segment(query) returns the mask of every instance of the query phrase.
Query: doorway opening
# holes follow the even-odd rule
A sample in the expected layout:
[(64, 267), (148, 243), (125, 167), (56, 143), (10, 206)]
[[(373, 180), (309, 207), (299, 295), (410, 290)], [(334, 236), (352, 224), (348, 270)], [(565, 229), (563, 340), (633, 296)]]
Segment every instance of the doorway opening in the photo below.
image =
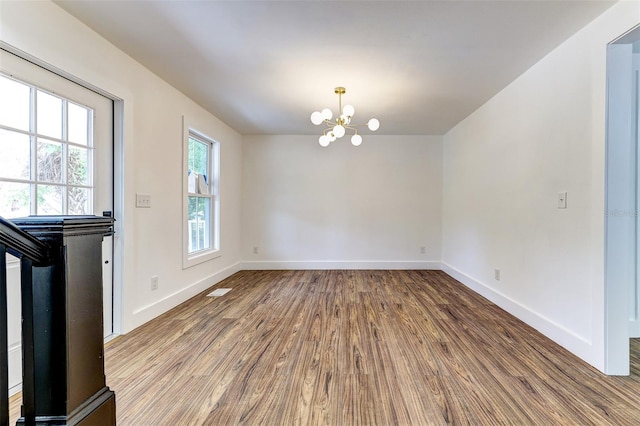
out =
[(630, 371), (630, 339), (640, 337), (640, 165), (639, 133), (640, 106), (640, 26), (637, 26), (607, 46), (607, 107), (605, 205), (606, 209), (605, 226), (605, 373), (613, 375), (628, 375)]

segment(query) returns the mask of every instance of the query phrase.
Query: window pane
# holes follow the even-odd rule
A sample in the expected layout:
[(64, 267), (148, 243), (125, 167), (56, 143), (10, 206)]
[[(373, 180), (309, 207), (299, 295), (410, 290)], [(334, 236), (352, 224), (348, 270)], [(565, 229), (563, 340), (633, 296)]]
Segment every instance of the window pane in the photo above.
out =
[(87, 161), (89, 150), (87, 149), (69, 146), (68, 150), (69, 156), (67, 165), (68, 173), (68, 184), (88, 185)]
[(197, 217), (197, 213), (198, 197), (193, 197), (189, 196), (188, 199), (188, 234), (189, 238), (188, 247), (188, 252), (191, 253), (197, 251), (198, 249), (197, 226), (198, 228)]
[(211, 200), (207, 197), (188, 197), (188, 235), (189, 241), (188, 243), (189, 253), (204, 250), (210, 248), (209, 228), (210, 218), (210, 208)]
[(7, 218), (23, 217), (30, 215), (30, 185), (26, 184), (9, 182), (0, 182), (0, 216)]
[(37, 161), (38, 181), (61, 183), (63, 179), (62, 170), (62, 144), (60, 143), (43, 140), (38, 140), (38, 156)]
[(38, 202), (36, 215), (58, 215), (63, 214), (62, 194), (63, 188), (62, 186), (46, 185), (37, 185), (37, 196)]
[(75, 215), (85, 215), (90, 213), (90, 204), (91, 190), (86, 188), (68, 187), (68, 214)]
[(198, 197), (189, 196), (188, 199), (188, 220), (190, 221), (194, 221), (196, 220), (197, 212), (197, 201)]
[(37, 93), (37, 133), (41, 135), (62, 139), (62, 99), (38, 90)]
[(30, 140), (28, 135), (0, 129), (0, 177), (16, 179), (30, 179)]
[[(0, 74), (0, 125), (8, 128), (0, 130), (0, 215), (8, 217), (26, 216), (30, 214), (91, 214), (93, 207), (92, 168), (92, 130), (93, 110), (22, 82), (18, 82)], [(7, 182), (2, 180), (23, 180), (27, 183)]]
[(208, 144), (202, 142), (192, 138), (189, 138), (189, 170), (202, 175), (207, 175), (208, 163)]
[(203, 224), (199, 228), (199, 240), (201, 243), (200, 250), (209, 249), (210, 247), (209, 237), (210, 233), (209, 231), (210, 217), (210, 208), (209, 208), (211, 200), (208, 198), (199, 197), (198, 214), (199, 223)]
[(0, 97), (0, 124), (29, 132), (29, 125), (30, 87), (0, 75), (0, 93), (3, 93)]
[(80, 144), (87, 145), (88, 135), (88, 123), (89, 111), (87, 108), (68, 102), (68, 124), (67, 137), (69, 141)]

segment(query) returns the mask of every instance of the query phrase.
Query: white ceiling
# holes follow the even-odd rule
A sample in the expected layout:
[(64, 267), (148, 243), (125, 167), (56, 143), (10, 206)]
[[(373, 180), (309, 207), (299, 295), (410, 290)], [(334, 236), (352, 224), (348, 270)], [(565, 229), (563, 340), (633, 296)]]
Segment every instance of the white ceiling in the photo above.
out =
[(318, 134), (320, 130), (309, 121), (310, 112), (326, 107), (337, 110), (336, 86), (344, 86), (348, 89), (343, 101), (356, 107), (355, 122), (366, 122), (371, 116), (381, 120), (381, 134), (444, 134), (541, 58), (616, 2), (596, 0), (426, 1), (152, 1), (58, 0), (59, 5), (242, 134)]

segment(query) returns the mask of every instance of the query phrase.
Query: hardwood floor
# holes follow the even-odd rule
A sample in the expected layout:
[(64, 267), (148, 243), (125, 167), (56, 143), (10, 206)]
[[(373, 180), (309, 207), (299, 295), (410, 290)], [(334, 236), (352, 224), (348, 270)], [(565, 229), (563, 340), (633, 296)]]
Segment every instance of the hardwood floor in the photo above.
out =
[(14, 425), (18, 419), (20, 415), (21, 394), (19, 393), (14, 395), (9, 398), (9, 413), (10, 425)]
[(222, 425), (231, 424), (298, 425), (429, 425), (452, 424), (495, 425), (637, 425), (640, 421), (640, 342), (632, 342), (632, 376), (608, 378), (529, 327), (440, 271), (242, 271), (216, 286), (234, 288), (221, 298), (209, 298), (203, 293), (127, 335), (111, 341), (106, 346), (107, 383), (116, 392), (118, 425)]

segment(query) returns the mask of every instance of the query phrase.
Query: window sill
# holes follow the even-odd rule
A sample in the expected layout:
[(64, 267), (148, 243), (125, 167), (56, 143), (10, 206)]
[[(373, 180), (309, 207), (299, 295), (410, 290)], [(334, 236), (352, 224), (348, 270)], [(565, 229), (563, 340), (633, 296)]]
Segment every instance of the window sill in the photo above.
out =
[(218, 258), (222, 256), (221, 250), (217, 249), (215, 250), (209, 250), (195, 253), (191, 254), (185, 254), (183, 257), (183, 262), (182, 269), (186, 269), (208, 261)]

